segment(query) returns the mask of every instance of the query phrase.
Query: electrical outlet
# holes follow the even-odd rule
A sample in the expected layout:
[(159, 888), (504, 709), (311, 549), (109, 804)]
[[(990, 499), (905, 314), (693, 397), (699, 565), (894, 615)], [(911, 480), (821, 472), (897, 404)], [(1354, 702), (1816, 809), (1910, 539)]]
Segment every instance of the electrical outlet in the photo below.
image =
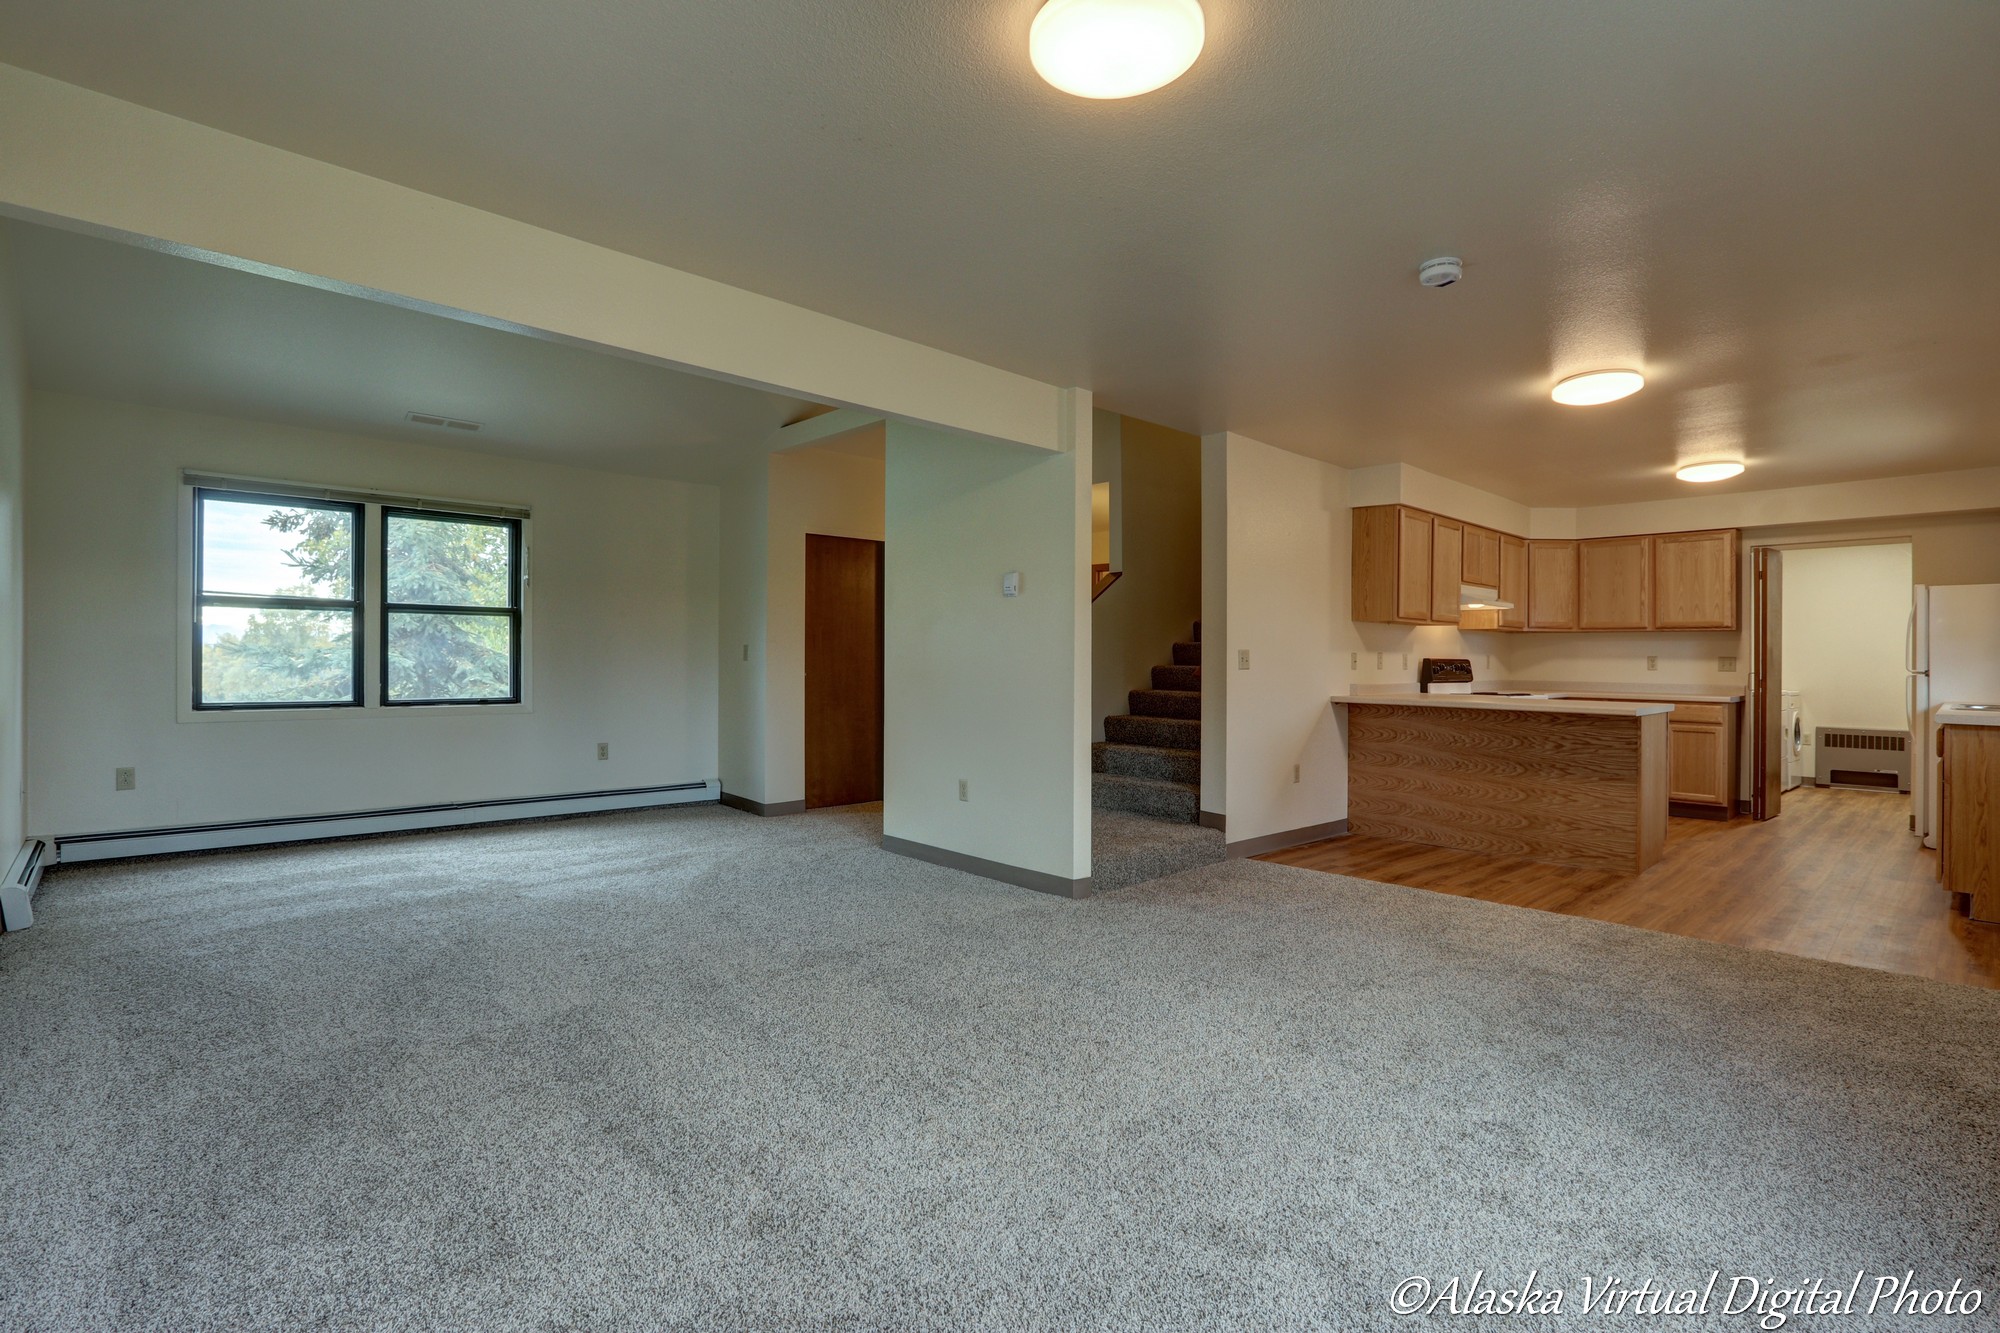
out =
[(1351, 652), (1350, 657), (1350, 670), (1358, 669), (1359, 665), (1359, 652)]
[(1483, 670), (1490, 672), (1492, 665), (1492, 655), (1488, 653), (1483, 656)]
[(1649, 671), (1656, 671), (1658, 667), (1658, 657), (1654, 655), (1650, 655), (1646, 657), (1646, 669)]
[(1410, 657), (1408, 653), (1401, 654), (1402, 662), (1402, 669), (1406, 671), (1410, 668)]
[(1738, 659), (1732, 656), (1718, 657), (1718, 670), (1723, 673), (1734, 673), (1737, 669)]
[(608, 742), (599, 742), (597, 745), (597, 759), (604, 762), (610, 758), (610, 747)]
[(963, 777), (958, 780), (958, 799), (962, 802), (969, 802), (969, 781)]
[(1296, 763), (1293, 767), (1292, 781), (1295, 785), (1301, 781), (1301, 766)]
[(136, 769), (131, 767), (122, 767), (114, 769), (114, 790), (121, 791), (136, 790)]
[(1246, 648), (1238, 649), (1238, 658), (1237, 665), (1239, 670), (1248, 670), (1250, 666), (1250, 651)]
[(1375, 667), (1378, 672), (1384, 668), (1385, 653), (1379, 651), (1375, 655)]

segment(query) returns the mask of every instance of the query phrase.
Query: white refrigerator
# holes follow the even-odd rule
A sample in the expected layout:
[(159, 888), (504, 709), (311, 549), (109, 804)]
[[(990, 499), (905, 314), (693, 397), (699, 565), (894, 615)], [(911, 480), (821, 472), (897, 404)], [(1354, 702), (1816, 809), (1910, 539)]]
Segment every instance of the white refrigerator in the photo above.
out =
[(1906, 702), (1912, 744), (1919, 747), (1911, 763), (1913, 829), (1926, 846), (1935, 847), (1938, 818), (1938, 767), (1935, 714), (1941, 704), (2000, 703), (2000, 584), (1917, 585), (1909, 623)]

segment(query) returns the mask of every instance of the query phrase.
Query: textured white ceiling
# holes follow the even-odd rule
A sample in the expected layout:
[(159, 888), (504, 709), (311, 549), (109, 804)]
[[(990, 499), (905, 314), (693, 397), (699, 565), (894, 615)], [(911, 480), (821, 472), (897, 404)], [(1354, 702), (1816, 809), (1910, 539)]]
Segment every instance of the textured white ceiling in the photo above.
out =
[[(616, 471), (701, 480), (717, 479), (730, 460), (806, 409), (799, 402), (694, 375), (130, 246), (17, 222), (4, 225), (19, 291), (30, 381), (38, 388), (381, 436)], [(480, 422), (477, 434), (423, 426), (405, 420), (411, 410)]]
[[(1929, 471), (2000, 461), (2000, 267), (1988, 257), (2000, 212), (2000, 5), (1972, 0), (1644, 0), (1206, 0), (1211, 44), (1193, 72), (1166, 90), (1128, 102), (1088, 103), (1045, 87), (1024, 56), (1035, 0), (745, 0), (725, 5), (673, 0), (346, 0), (340, 4), (0, 0), (0, 59), (213, 125), (1099, 395), (1100, 404), (1190, 431), (1227, 429), (1351, 465), (1402, 460), (1543, 505), (1671, 496), (1676, 449), (1741, 438), (1753, 467), (1733, 490)], [(1630, 403), (1578, 412), (1547, 403), (1546, 384), (1565, 372), (1637, 359), (1654, 384)], [(1415, 263), (1441, 251), (1465, 256), (1467, 280), (1441, 292), (1417, 288)]]

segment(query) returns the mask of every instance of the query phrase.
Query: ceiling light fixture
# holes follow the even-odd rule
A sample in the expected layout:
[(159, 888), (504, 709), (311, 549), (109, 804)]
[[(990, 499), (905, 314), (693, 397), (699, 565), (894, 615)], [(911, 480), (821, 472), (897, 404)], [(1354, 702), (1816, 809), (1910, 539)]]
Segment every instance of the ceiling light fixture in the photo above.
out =
[(1563, 405), (1584, 406), (1613, 402), (1635, 394), (1645, 386), (1645, 379), (1639, 372), (1628, 370), (1591, 371), (1569, 377), (1555, 385), (1551, 394), (1554, 401)]
[(1058, 89), (1087, 99), (1119, 99), (1146, 93), (1174, 81), (1189, 69), (1201, 52), (1205, 38), (1204, 15), (1198, 0), (1048, 0), (1032, 22), (1029, 45), (1031, 60), (1039, 75)]
[(1714, 482), (1739, 476), (1746, 470), (1745, 464), (1739, 461), (1717, 461), (1683, 466), (1677, 470), (1676, 475), (1679, 480), (1696, 483)]

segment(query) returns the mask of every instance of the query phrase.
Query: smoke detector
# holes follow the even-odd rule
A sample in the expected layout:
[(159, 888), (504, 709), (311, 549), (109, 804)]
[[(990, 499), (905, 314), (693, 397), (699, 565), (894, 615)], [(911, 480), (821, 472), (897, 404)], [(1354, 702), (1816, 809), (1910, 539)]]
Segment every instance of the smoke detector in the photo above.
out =
[(1439, 257), (1422, 262), (1418, 269), (1418, 278), (1421, 285), (1427, 288), (1448, 286), (1458, 281), (1463, 276), (1463, 264), (1459, 257)]

